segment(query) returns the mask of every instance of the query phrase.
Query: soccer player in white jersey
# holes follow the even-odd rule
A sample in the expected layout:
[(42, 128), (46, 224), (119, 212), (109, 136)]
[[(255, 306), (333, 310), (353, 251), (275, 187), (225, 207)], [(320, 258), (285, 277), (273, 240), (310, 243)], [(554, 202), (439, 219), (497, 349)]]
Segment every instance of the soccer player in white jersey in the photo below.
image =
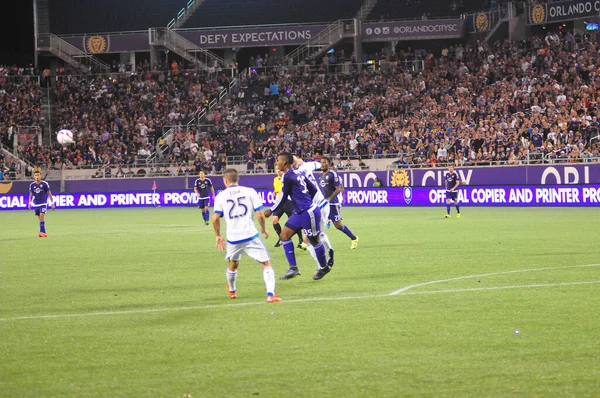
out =
[[(266, 239), (269, 235), (266, 229), (262, 200), (254, 189), (238, 185), (239, 179), (237, 171), (233, 169), (226, 169), (223, 176), (224, 184), (227, 187), (216, 196), (214, 206), (213, 225), (216, 236), (216, 245), (219, 250), (226, 250), (226, 258), (228, 262), (228, 267), (226, 272), (229, 297), (233, 299), (237, 298), (236, 282), (237, 278), (237, 271), (242, 253), (244, 253), (261, 264), (267, 293), (267, 302), (278, 302), (282, 301), (275, 292), (275, 274), (271, 264), (268, 250), (260, 238), (260, 234), (256, 228), (252, 213), (256, 214), (262, 233)], [(221, 236), (220, 223), (221, 217), (225, 219), (226, 225), (226, 240)]]
[[(323, 243), (328, 254), (328, 266), (331, 268), (334, 264), (334, 250), (328, 236), (323, 232), (326, 226), (326, 224), (329, 218), (329, 210), (330, 212), (329, 204), (323, 195), (319, 188), (319, 184), (313, 174), (314, 171), (321, 169), (321, 162), (311, 161), (306, 162), (294, 155), (294, 167), (305, 175), (307, 179), (313, 183), (318, 190), (313, 199), (313, 203), (320, 207), (321, 211), (321, 224), (320, 241)], [(311, 255), (318, 264), (318, 262), (315, 251), (309, 244), (308, 249)]]

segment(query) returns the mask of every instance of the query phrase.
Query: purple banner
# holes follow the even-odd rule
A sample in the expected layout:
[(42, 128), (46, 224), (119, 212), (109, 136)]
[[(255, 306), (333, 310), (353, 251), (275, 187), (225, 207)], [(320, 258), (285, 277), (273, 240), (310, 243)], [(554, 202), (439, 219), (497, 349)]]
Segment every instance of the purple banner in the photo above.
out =
[(564, 21), (590, 17), (597, 17), (600, 12), (600, 0), (570, 0), (572, 1), (550, 2), (543, 4), (537, 4), (529, 7), (528, 18), (528, 24), (533, 25)]
[(148, 32), (100, 35), (83, 35), (71, 37), (60, 37), (77, 48), (89, 54), (115, 53), (126, 52), (146, 52), (150, 51), (149, 36)]
[(327, 25), (309, 25), (301, 26), (267, 26), (252, 28), (193, 30), (177, 30), (177, 33), (198, 46), (204, 48), (247, 47), (256, 47), (304, 44), (316, 35), (321, 31), (327, 28)]
[[(463, 184), (473, 186), (508, 185), (543, 185), (600, 184), (600, 163), (590, 164), (539, 165), (517, 166), (481, 167), (465, 167), (455, 168)], [(448, 169), (442, 168), (436, 169), (401, 169), (391, 172), (389, 178), (389, 186), (443, 186)]]
[(433, 20), (395, 21), (384, 22), (362, 23), (362, 41), (407, 40), (430, 39), (453, 38), (460, 38), (464, 36), (465, 19), (456, 18), (458, 19)]
[[(600, 185), (576, 186), (523, 186), (476, 188), (469, 187), (458, 189), (458, 200), (462, 205), (475, 206), (600, 206)], [(58, 194), (54, 196), (57, 209), (140, 207), (167, 206), (195, 206), (198, 198), (192, 191), (187, 191), (151, 192), (129, 192)], [(348, 189), (344, 194), (344, 206), (444, 206), (446, 197), (446, 190), (437, 188), (406, 188), (397, 188)], [(0, 210), (26, 210), (28, 206), (28, 194), (10, 194), (0, 196)], [(272, 191), (258, 190), (259, 194), (268, 207), (276, 200)]]

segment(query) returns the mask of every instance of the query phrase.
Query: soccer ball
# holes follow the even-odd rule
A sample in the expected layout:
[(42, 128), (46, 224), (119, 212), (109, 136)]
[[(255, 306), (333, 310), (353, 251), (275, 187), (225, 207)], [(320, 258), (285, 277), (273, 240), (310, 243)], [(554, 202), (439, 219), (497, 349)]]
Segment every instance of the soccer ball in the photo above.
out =
[(73, 135), (72, 131), (65, 129), (61, 130), (57, 133), (57, 139), (58, 143), (64, 146), (67, 145), (71, 144), (74, 142)]

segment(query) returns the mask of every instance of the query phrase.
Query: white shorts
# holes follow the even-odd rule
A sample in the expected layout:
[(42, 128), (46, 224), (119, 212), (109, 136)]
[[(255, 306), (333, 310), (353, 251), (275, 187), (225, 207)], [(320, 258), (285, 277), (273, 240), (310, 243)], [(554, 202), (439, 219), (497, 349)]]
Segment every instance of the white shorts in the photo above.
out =
[(260, 238), (256, 238), (246, 242), (234, 244), (227, 242), (226, 249), (226, 254), (225, 259), (232, 261), (239, 261), (242, 255), (242, 253), (246, 253), (249, 257), (259, 262), (265, 262), (270, 260), (269, 252), (264, 244)]

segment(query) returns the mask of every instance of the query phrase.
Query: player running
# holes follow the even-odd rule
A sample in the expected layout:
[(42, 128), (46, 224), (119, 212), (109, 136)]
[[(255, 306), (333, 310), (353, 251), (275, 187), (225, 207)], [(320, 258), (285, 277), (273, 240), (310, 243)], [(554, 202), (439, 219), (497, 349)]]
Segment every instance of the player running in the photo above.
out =
[(450, 165), (448, 168), (448, 173), (446, 176), (446, 195), (447, 213), (444, 218), (450, 218), (451, 201), (453, 201), (457, 211), (457, 218), (460, 218), (460, 207), (458, 201), (458, 192), (456, 191), (460, 184), (460, 178), (454, 170), (454, 166)]
[(302, 229), (314, 249), (319, 265), (317, 272), (313, 275), (313, 279), (318, 280), (323, 278), (331, 269), (327, 264), (324, 245), (320, 242), (321, 208), (313, 202), (314, 196), (320, 191), (304, 174), (294, 169), (294, 159), (291, 153), (282, 151), (277, 160), (277, 166), (284, 174), (282, 178), (283, 184), (281, 198), (270, 208), (274, 212), (287, 201), (291, 200), (294, 204), (294, 211), (291, 217), (287, 220), (280, 237), (290, 269), (279, 279), (290, 279), (300, 275), (294, 251), (294, 245), (290, 238), (297, 232)]
[[(267, 302), (271, 303), (283, 301), (275, 292), (275, 274), (271, 264), (269, 254), (256, 228), (253, 218), (255, 212), (263, 235), (268, 238), (263, 211), (263, 202), (254, 189), (238, 185), (239, 177), (236, 169), (225, 169), (223, 179), (226, 188), (217, 195), (214, 204), (213, 226), (216, 236), (216, 247), (220, 250), (226, 250), (226, 258), (228, 262), (228, 267), (226, 272), (229, 297), (233, 299), (237, 298), (236, 282), (237, 278), (237, 271), (242, 253), (246, 254), (261, 264), (267, 293)], [(220, 218), (225, 218), (227, 243), (221, 235), (220, 230)]]
[[(277, 211), (272, 213), (267, 210), (266, 216), (273, 215), (272, 223), (276, 233), (277, 233), (278, 239), (274, 246), (279, 248), (281, 245), (281, 240), (279, 237), (282, 231), (281, 226), (279, 222), (280, 218), (283, 214), (286, 214), (288, 218), (293, 214), (293, 204), (291, 201), (287, 201), (287, 202), (277, 209)], [(283, 172), (276, 168), (276, 172), (277, 174), (274, 178), (273, 184), (275, 196), (277, 199), (280, 197), (282, 188), (282, 178)], [(307, 250), (307, 245), (303, 241), (301, 230), (297, 232), (299, 241), (297, 247), (303, 250)]]
[(207, 179), (204, 171), (200, 171), (199, 178), (195, 180), (194, 186), (194, 190), (198, 198), (198, 206), (202, 211), (202, 215), (205, 225), (209, 225), (210, 213), (209, 206), (210, 204), (209, 189), (212, 193), (213, 203), (215, 198), (215, 194), (214, 187), (211, 180), (208, 177)]
[(34, 182), (30, 183), (29, 192), (30, 193), (28, 207), (30, 210), (33, 206), (35, 209), (35, 215), (38, 216), (40, 232), (39, 231), (38, 237), (43, 238), (47, 237), (45, 226), (45, 216), (47, 209), (49, 199), (53, 210), (55, 207), (53, 198), (48, 182), (41, 180), (41, 171), (34, 171)]
[(347, 226), (342, 224), (341, 208), (342, 204), (340, 198), (343, 191), (343, 186), (340, 181), (339, 175), (335, 171), (330, 170), (331, 160), (327, 157), (321, 158), (321, 168), (322, 172), (319, 176), (319, 186), (325, 198), (329, 203), (329, 218), (333, 223), (335, 227), (346, 235), (351, 239), (351, 245), (350, 249), (356, 249), (358, 245), (358, 239)]

